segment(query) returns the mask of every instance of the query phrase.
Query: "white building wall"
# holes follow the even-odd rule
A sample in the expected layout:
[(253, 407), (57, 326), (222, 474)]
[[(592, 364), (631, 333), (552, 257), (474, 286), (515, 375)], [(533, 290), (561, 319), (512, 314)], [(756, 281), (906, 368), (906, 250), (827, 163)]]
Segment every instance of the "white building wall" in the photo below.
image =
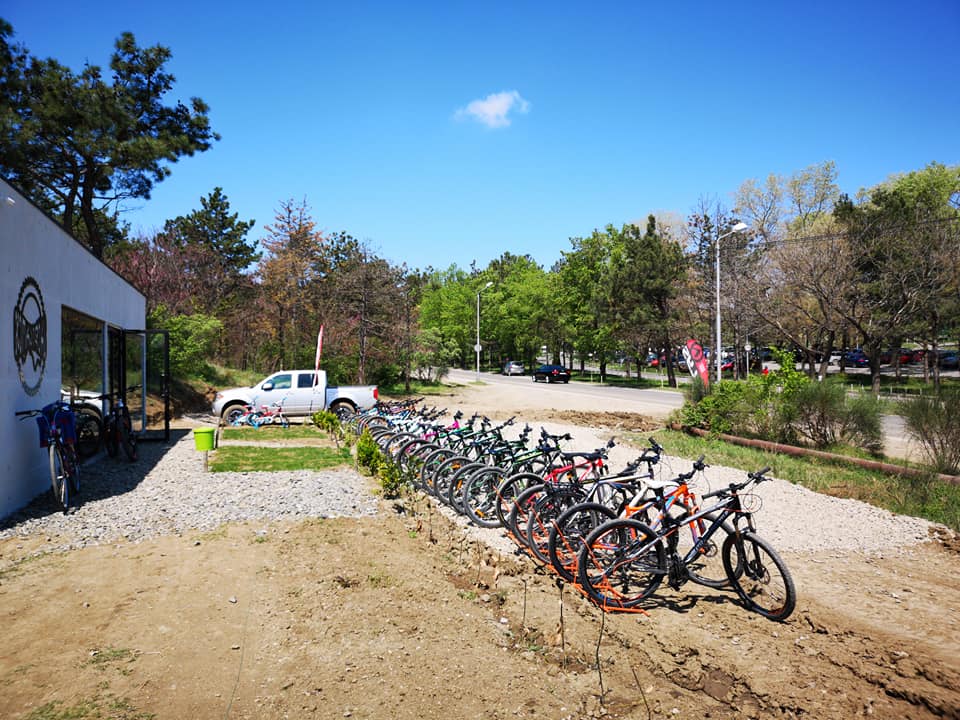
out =
[[(0, 434), (0, 518), (26, 504), (50, 486), (46, 452), (41, 450), (35, 420), (15, 420), (14, 411), (41, 407), (61, 397), (61, 308), (67, 306), (115, 327), (127, 329), (143, 329), (145, 325), (145, 298), (7, 183), (0, 178), (0, 249), (3, 255), (0, 272), (0, 415), (9, 431)], [(15, 317), (19, 294), (26, 278), (33, 278), (39, 288), (46, 317), (45, 350), (41, 375), (33, 366), (34, 356), (18, 366), (14, 345)], [(30, 302), (25, 312), (34, 314), (36, 303)]]

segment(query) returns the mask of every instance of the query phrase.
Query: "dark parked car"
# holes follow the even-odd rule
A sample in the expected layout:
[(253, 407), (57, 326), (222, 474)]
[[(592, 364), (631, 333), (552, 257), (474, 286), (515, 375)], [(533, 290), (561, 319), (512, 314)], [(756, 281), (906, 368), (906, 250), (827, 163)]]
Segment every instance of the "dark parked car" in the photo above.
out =
[(938, 353), (938, 360), (940, 368), (946, 370), (953, 370), (960, 369), (960, 356), (957, 351), (942, 351)]
[(862, 350), (854, 350), (846, 353), (845, 360), (846, 365), (853, 367), (869, 367), (869, 358)]
[(571, 375), (567, 369), (560, 365), (542, 365), (537, 368), (533, 374), (533, 381), (537, 382), (542, 380), (548, 383), (559, 382), (568, 383), (570, 379)]

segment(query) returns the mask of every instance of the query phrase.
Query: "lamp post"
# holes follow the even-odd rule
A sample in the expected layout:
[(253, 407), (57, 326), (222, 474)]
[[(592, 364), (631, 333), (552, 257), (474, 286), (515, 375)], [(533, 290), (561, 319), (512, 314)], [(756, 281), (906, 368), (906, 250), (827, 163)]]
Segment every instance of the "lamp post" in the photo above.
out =
[(747, 224), (743, 222), (737, 222), (730, 231), (719, 236), (716, 241), (715, 250), (716, 301), (716, 345), (714, 349), (714, 353), (716, 360), (716, 374), (718, 384), (721, 380), (722, 370), (721, 318), (720, 293), (721, 289), (720, 282), (720, 241), (729, 236), (747, 229)]
[(476, 380), (479, 381), (480, 375), (480, 355), (482, 348), (480, 342), (480, 296), (483, 290), (487, 289), (493, 285), (493, 281), (489, 281), (477, 292), (476, 313), (476, 343), (474, 347), (476, 355)]

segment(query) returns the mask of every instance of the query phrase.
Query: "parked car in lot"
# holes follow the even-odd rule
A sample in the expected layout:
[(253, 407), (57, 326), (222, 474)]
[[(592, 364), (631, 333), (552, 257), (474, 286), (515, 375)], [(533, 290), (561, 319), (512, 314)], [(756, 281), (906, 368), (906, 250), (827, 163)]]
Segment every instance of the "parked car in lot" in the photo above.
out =
[(523, 375), (525, 370), (523, 364), (518, 361), (509, 361), (503, 366), (502, 374), (507, 376), (516, 375)]
[(548, 383), (559, 382), (568, 383), (571, 376), (570, 371), (560, 365), (542, 365), (533, 372), (533, 382), (544, 381)]
[(869, 357), (861, 350), (854, 350), (846, 353), (845, 358), (845, 364), (852, 367), (859, 367), (861, 368), (869, 366)]
[(960, 369), (960, 356), (957, 351), (942, 351), (938, 353), (938, 362), (941, 369), (948, 370), (955, 370)]

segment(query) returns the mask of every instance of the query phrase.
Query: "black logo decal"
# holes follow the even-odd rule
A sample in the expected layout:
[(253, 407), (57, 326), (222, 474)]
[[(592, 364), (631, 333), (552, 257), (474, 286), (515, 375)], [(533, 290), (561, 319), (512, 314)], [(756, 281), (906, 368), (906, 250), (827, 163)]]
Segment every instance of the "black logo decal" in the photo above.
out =
[(42, 296), (38, 283), (31, 276), (23, 281), (14, 311), (13, 322), (13, 341), (14, 353), (21, 383), (27, 394), (32, 396), (38, 393), (42, 382), (47, 356), (47, 319)]

